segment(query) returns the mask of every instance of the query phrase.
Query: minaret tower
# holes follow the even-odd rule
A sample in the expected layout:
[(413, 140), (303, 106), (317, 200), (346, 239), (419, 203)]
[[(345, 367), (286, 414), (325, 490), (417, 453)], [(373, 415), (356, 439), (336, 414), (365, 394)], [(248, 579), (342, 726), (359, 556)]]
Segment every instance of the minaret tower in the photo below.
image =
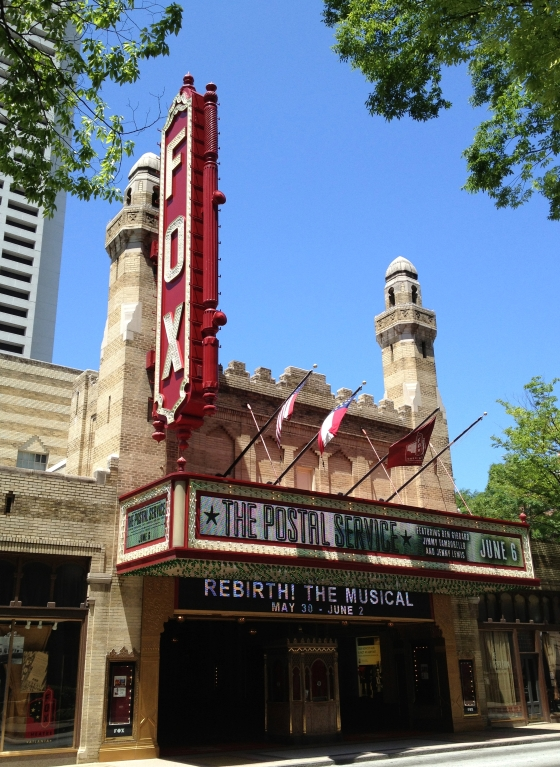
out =
[[(398, 256), (388, 267), (385, 277), (385, 311), (375, 317), (376, 339), (381, 348), (386, 398), (393, 401), (395, 408), (406, 406), (411, 408), (411, 426), (415, 427), (437, 407), (441, 408), (431, 440), (435, 450), (439, 451), (449, 441), (446, 416), (437, 386), (434, 350), (434, 343), (437, 333), (435, 312), (423, 307), (421, 289), (416, 268), (410, 261)], [(456, 512), (452, 482), (440, 462), (436, 469), (431, 466), (404, 491), (405, 497), (400, 499), (407, 503)], [(393, 480), (397, 486), (417, 472), (416, 468), (393, 469)], [(445, 452), (441, 459), (448, 471), (452, 474), (450, 454)], [(428, 449), (426, 462), (432, 457), (432, 451)]]
[(124, 194), (124, 207), (107, 225), (106, 248), (111, 260), (108, 313), (98, 381), (97, 414), (93, 455), (93, 469), (105, 469), (110, 456), (119, 457), (119, 493), (125, 492), (147, 483), (161, 475), (160, 465), (165, 463), (165, 452), (152, 439), (151, 406), (149, 400), (153, 395), (146, 369), (146, 355), (155, 345), (155, 284), (154, 263), (150, 260), (152, 245), (158, 237), (160, 159), (154, 153), (145, 153), (132, 167)]

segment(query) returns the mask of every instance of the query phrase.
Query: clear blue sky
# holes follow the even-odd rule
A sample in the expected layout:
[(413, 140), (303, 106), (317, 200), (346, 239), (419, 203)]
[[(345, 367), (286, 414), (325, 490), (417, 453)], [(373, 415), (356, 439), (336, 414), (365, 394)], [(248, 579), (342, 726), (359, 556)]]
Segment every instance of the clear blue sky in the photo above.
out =
[[(489, 417), (453, 449), (454, 470), (459, 486), (483, 489), (489, 464), (500, 457), (490, 446), (490, 434), (499, 433), (508, 421), (496, 399), (521, 397), (523, 384), (536, 374), (550, 379), (558, 370), (558, 239), (560, 225), (546, 220), (546, 206), (539, 199), (516, 211), (497, 211), (489, 199), (460, 191), (466, 175), (461, 152), (469, 144), (480, 116), (467, 104), (468, 82), (460, 70), (447, 74), (446, 87), (455, 107), (439, 119), (422, 125), (408, 120), (388, 124), (366, 112), (367, 82), (332, 53), (333, 33), (321, 22), (321, 0), (236, 0), (193, 0), (185, 5), (184, 30), (171, 44), (171, 57), (145, 63), (141, 85), (106, 93), (118, 112), (128, 115), (127, 103), (137, 107), (139, 117), (155, 104), (151, 94), (162, 93), (165, 106), (180, 87), (183, 74), (190, 70), (200, 91), (210, 79), (218, 84), (220, 99), (221, 189), (228, 195), (221, 218), (221, 304), (229, 323), (220, 333), (222, 364), (234, 359), (246, 362), (249, 371), (265, 365), (278, 377), (289, 364), (306, 368), (315, 362), (333, 388), (354, 388), (364, 379), (377, 402), (383, 395), (380, 351), (374, 336), (373, 316), (383, 310), (384, 269), (397, 254), (409, 258), (418, 269), (425, 306), (437, 311), (438, 335), (435, 347), (438, 378), (453, 437), (486, 409)], [(97, 370), (106, 310), (109, 260), (104, 250), (105, 225), (120, 207), (68, 200), (54, 363)], [(137, 139), (136, 155), (158, 149), (159, 132), (155, 126)]]

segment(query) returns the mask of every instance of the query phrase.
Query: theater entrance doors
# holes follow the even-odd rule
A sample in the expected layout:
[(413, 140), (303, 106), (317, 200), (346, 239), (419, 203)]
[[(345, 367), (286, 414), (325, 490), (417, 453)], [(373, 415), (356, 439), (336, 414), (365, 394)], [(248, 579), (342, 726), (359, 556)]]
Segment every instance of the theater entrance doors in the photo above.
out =
[[(316, 708), (333, 709), (334, 732), (329, 737), (352, 738), (420, 730), (431, 731), (452, 729), (444, 642), (433, 623), (400, 623), (393, 626), (378, 622), (312, 621), (308, 620), (235, 618), (227, 620), (182, 615), (167, 623), (161, 636), (158, 726), (158, 742), (162, 755), (178, 754), (193, 748), (237, 743), (249, 748), (270, 741), (290, 741), (289, 726), (271, 722), (272, 710), (266, 706), (271, 697), (271, 649), (307, 640), (336, 650), (337, 658), (332, 655), (321, 677), (317, 664), (316, 674), (327, 699), (319, 702), (319, 684), (313, 694), (310, 665), (310, 695), (318, 699)], [(284, 684), (286, 703), (297, 703), (306, 696), (305, 663), (298, 684), (293, 679), (275, 680)], [(277, 716), (283, 716), (291, 705), (277, 706)]]

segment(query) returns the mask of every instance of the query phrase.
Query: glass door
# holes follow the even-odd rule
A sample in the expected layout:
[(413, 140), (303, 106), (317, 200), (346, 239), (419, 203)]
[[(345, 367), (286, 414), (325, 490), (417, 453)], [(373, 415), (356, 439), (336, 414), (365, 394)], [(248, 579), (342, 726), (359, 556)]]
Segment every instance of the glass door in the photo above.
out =
[(542, 714), (542, 709), (540, 697), (538, 667), (538, 654), (521, 655), (521, 662), (524, 688), (528, 717), (531, 718), (540, 717)]

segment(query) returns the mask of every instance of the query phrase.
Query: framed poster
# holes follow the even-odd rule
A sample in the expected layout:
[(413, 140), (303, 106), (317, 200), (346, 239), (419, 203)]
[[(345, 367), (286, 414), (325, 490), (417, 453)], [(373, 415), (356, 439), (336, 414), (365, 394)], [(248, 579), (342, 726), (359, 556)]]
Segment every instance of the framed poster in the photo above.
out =
[(459, 664), (464, 716), (476, 715), (478, 712), (474, 674), (474, 662), (471, 658), (464, 660), (459, 660)]

